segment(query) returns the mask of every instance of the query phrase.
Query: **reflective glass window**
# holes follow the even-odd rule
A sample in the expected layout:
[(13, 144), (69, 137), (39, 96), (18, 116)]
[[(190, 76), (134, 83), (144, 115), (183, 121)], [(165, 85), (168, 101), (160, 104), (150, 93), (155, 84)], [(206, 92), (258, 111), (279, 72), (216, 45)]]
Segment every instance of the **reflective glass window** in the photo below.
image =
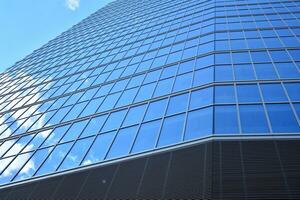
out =
[(189, 94), (187, 93), (185, 94), (174, 96), (170, 98), (168, 107), (167, 111), (167, 115), (169, 115), (186, 111), (188, 102)]
[(87, 138), (76, 141), (72, 148), (68, 154), (65, 158), (61, 165), (60, 164), (59, 170), (69, 169), (70, 168), (78, 166), (83, 158), (85, 154), (88, 149), (94, 138), (95, 137), (90, 137), (88, 138)]
[(241, 128), (243, 133), (267, 133), (270, 131), (269, 130), (265, 113), (264, 109), (262, 105), (242, 105), (239, 107), (241, 122)]
[(180, 142), (182, 140), (183, 128), (185, 116), (185, 114), (180, 114), (182, 115), (171, 116), (173, 117), (165, 118), (165, 119), (163, 123), (162, 128), (159, 139), (158, 144), (159, 147), (173, 144)]
[(107, 118), (108, 115), (102, 115), (91, 119), (88, 124), (85, 128), (83, 132), (80, 137), (84, 137), (96, 134), (100, 131)]
[(300, 83), (285, 83), (284, 85), (286, 89), (290, 99), (292, 100), (290, 101), (300, 101)]
[(231, 134), (238, 133), (239, 131), (238, 124), (237, 111), (236, 106), (217, 106), (216, 105), (214, 115), (215, 113), (214, 120), (214, 129), (216, 134)]
[(160, 131), (161, 120), (155, 120), (157, 121), (153, 121), (146, 123), (142, 124), (139, 131), (132, 150), (133, 153), (149, 150), (154, 148), (156, 144), (158, 137), (159, 129)]
[(261, 84), (262, 93), (264, 100), (264, 101), (269, 102), (276, 102), (287, 101), (287, 98), (281, 85), (282, 84)]
[(267, 104), (267, 109), (271, 124), (273, 132), (276, 133), (287, 133), (300, 132), (300, 128), (298, 123), (289, 104), (269, 104), (268, 106)]
[(77, 138), (81, 133), (87, 124), (88, 122), (88, 120), (83, 121), (77, 122), (76, 122), (72, 124), (72, 125), (65, 135), (62, 139), (61, 141), (63, 142), (73, 140)]
[(116, 131), (112, 131), (104, 134), (98, 135), (96, 139), (91, 147), (88, 152), (82, 163), (82, 165), (86, 165), (94, 163), (100, 161), (104, 159), (112, 143), (116, 133)]
[(235, 93), (234, 86), (232, 85), (227, 85), (223, 86), (216, 86), (215, 89), (215, 103), (235, 103)]
[(136, 126), (132, 127), (121, 129), (119, 131), (107, 156), (108, 159), (114, 158), (126, 155), (128, 154), (130, 150), (134, 140), (137, 130), (137, 128), (139, 127)]
[(37, 175), (41, 175), (49, 173), (56, 171), (57, 168), (61, 162), (72, 146), (72, 143), (65, 143), (55, 147), (55, 148), (50, 154), (47, 159), (39, 169), (36, 174)]
[(237, 92), (238, 102), (242, 103), (255, 102), (261, 102), (261, 99), (258, 87), (256, 84), (251, 84), (247, 85), (237, 85)]
[(142, 120), (147, 107), (147, 104), (143, 104), (143, 105), (132, 107), (129, 110), (122, 125), (123, 126), (127, 126), (136, 124), (141, 122)]
[(207, 107), (209, 108), (206, 108), (190, 112), (188, 114), (186, 126), (185, 135), (184, 139), (187, 140), (194, 139), (206, 136), (211, 134), (212, 133), (213, 123), (213, 111), (212, 107)]
[(155, 119), (163, 117), (163, 116), (165, 112), (168, 100), (169, 99), (161, 99), (163, 100), (155, 101), (150, 103), (145, 116), (144, 121), (152, 120)]
[(104, 125), (104, 126), (101, 131), (102, 132), (104, 132), (112, 130), (119, 128), (124, 119), (125, 116), (127, 112), (127, 110), (123, 110), (119, 111), (111, 113)]

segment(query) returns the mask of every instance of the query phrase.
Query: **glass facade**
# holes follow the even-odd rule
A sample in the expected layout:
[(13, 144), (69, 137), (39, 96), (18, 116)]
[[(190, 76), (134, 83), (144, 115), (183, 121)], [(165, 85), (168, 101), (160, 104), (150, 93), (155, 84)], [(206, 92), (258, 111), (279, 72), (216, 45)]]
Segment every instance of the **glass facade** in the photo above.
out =
[(109, 4), (23, 59), (0, 75), (0, 185), (2, 185), (99, 163), (203, 139), (216, 137), (294, 137), (300, 134), (300, 2), (288, 0), (159, 0), (142, 1), (132, 0), (118, 0)]

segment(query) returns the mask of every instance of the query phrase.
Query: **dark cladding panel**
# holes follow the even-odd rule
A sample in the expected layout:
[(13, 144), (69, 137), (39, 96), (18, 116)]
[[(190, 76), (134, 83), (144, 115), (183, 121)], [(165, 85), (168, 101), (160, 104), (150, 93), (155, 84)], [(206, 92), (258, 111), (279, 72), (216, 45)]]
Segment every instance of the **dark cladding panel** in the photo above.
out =
[(213, 181), (212, 185), (213, 189), (212, 194), (214, 199), (240, 199), (245, 197), (245, 190), (244, 185), (242, 165), (240, 151), (240, 145), (238, 142), (234, 142), (228, 141), (230, 142), (215, 142), (213, 148), (213, 164), (212, 171)]
[(170, 168), (167, 175), (168, 176), (167, 181), (164, 197), (162, 198), (181, 199), (179, 198), (186, 199), (197, 199), (202, 198), (203, 190), (204, 171), (205, 157), (205, 145), (200, 145), (195, 147), (184, 149), (176, 151), (172, 154)]
[(52, 199), (52, 197), (54, 194), (58, 186), (59, 187), (65, 187), (59, 183), (63, 180), (64, 176), (60, 176), (53, 178), (49, 178), (39, 181), (37, 181), (37, 188), (36, 186), (29, 197), (29, 199), (46, 199)]
[(112, 180), (117, 168), (117, 164), (113, 164), (115, 165), (112, 165), (101, 167), (94, 169), (92, 169), (88, 176), (88, 177), (84, 184), (78, 197), (78, 199), (102, 199), (104, 198), (106, 194), (110, 184), (111, 184)]
[(80, 171), (82, 172), (73, 173), (65, 176), (65, 177), (58, 187), (57, 188), (55, 194), (53, 195), (53, 199), (73, 199), (77, 197), (89, 173), (89, 171)]
[(121, 163), (114, 178), (111, 186), (108, 192), (107, 198), (110, 199), (132, 199), (136, 198), (136, 196), (141, 179), (145, 167), (146, 159), (144, 158), (140, 158), (142, 159), (138, 159), (125, 162)]
[(164, 153), (160, 153), (104, 166), (84, 170), (80, 172), (72, 173), (27, 183), (7, 189), (0, 190), (0, 199), (123, 199), (242, 199), (246, 198), (253, 199), (286, 199), (290, 197), (294, 199), (300, 199), (300, 172), (300, 157), (298, 156), (300, 144), (300, 140), (280, 141), (260, 140), (262, 141), (217, 141), (200, 144)]
[(276, 198), (283, 199), (288, 197), (288, 191), (284, 181), (284, 179), (277, 152), (273, 141), (247, 141), (242, 143), (242, 151), (243, 161), (245, 172), (245, 176), (247, 188), (247, 197), (252, 198), (256, 198), (260, 199), (269, 197), (276, 194)]
[(140, 199), (158, 199), (162, 198), (162, 195), (166, 176), (166, 172), (169, 166), (170, 157), (170, 153), (167, 153), (163, 154), (151, 157), (148, 159), (147, 166), (144, 173), (137, 198)]
[[(30, 195), (34, 189), (37, 185), (36, 183), (29, 183), (31, 184), (23, 185), (19, 186), (15, 188), (12, 192), (9, 193), (8, 197), (5, 198), (8, 200), (16, 200), (25, 199), (29, 199)], [(1, 197), (0, 199), (2, 199)], [(4, 197), (3, 199), (5, 199)]]
[(278, 148), (279, 154), (286, 179), (288, 186), (290, 194), (290, 197), (294, 199), (299, 199), (300, 197), (300, 154), (299, 156), (300, 148), (300, 143), (297, 139), (296, 141), (284, 141), (276, 142), (276, 144)]

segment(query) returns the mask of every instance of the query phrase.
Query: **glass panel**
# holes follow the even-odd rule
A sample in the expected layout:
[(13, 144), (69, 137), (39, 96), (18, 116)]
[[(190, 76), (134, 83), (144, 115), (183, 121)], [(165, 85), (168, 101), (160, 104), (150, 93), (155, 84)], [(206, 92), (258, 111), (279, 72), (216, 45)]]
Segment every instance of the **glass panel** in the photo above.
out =
[(235, 103), (235, 93), (233, 85), (228, 85), (224, 86), (215, 86), (215, 103)]
[(241, 122), (241, 128), (243, 133), (268, 133), (269, 131), (268, 125), (263, 106), (261, 105), (242, 105), (239, 107)]
[(275, 70), (272, 64), (256, 64), (254, 65), (258, 79), (262, 80), (266, 79), (264, 80), (271, 79), (277, 79), (277, 75)]
[(69, 129), (70, 125), (65, 125), (67, 126), (62, 126), (54, 129), (54, 130), (50, 136), (46, 139), (42, 146), (43, 147), (53, 145), (59, 142), (60, 138), (61, 139), (68, 129)]
[(137, 130), (138, 126), (128, 128), (122, 129), (121, 128), (117, 135), (109, 152), (107, 156), (108, 159), (110, 159), (126, 155), (128, 155), (134, 140)]
[(168, 100), (169, 99), (162, 99), (164, 100), (155, 101), (150, 103), (145, 116), (144, 121), (146, 121), (163, 117), (163, 116), (165, 112)]
[(268, 106), (267, 104), (267, 109), (271, 124), (273, 132), (278, 133), (289, 133), (300, 132), (300, 128), (298, 123), (295, 117), (289, 104), (269, 104)]
[(182, 74), (184, 75), (177, 76), (175, 81), (173, 90), (174, 92), (190, 88), (191, 86), (193, 75), (193, 73), (188, 73), (186, 74)]
[(212, 134), (213, 122), (213, 111), (212, 107), (207, 108), (194, 111), (188, 113), (186, 129), (185, 134), (185, 138), (183, 139), (188, 140), (198, 138)]
[(151, 98), (153, 92), (155, 88), (156, 83), (153, 83), (149, 84), (141, 86), (141, 87), (136, 97), (134, 102), (137, 102), (145, 100)]
[(167, 118), (164, 120), (160, 136), (158, 144), (159, 147), (177, 143), (178, 141), (179, 143), (182, 139), (183, 128), (185, 116), (185, 114), (180, 114), (182, 115), (178, 115)]
[(41, 175), (53, 172), (55, 172), (57, 168), (68, 152), (72, 145), (72, 143), (66, 143), (56, 146), (55, 148), (51, 153), (47, 159), (43, 164), (39, 170), (37, 171), (36, 175)]
[(232, 81), (233, 79), (233, 74), (232, 67), (231, 65), (228, 65), (224, 66), (216, 66), (215, 69), (215, 81), (221, 81), (219, 82), (226, 81)]
[(30, 151), (35, 149), (38, 148), (45, 139), (46, 138), (49, 136), (52, 131), (53, 130), (48, 130), (41, 132), (36, 135), (26, 146), (23, 150), (22, 152)]
[(111, 144), (112, 143), (116, 133), (116, 131), (112, 131), (104, 134), (98, 135), (96, 139), (82, 163), (82, 165), (86, 165), (94, 163), (100, 161), (104, 159)]
[(18, 154), (24, 147), (32, 138), (34, 136), (30, 135), (27, 135), (29, 136), (24, 136), (22, 137), (11, 147), (10, 148), (4, 156), (5, 157), (6, 157)]
[(123, 110), (111, 113), (106, 122), (104, 125), (103, 130), (102, 128), (101, 132), (104, 132), (116, 129), (120, 127), (127, 112), (127, 109), (126, 109), (124, 110)]
[(154, 149), (156, 144), (161, 123), (161, 120), (155, 120), (157, 121), (153, 121), (146, 123), (142, 124), (137, 137), (134, 145), (132, 151), (133, 153)]
[(88, 104), (84, 109), (82, 113), (81, 112), (80, 117), (83, 117), (94, 114), (94, 112), (95, 114), (97, 110), (103, 101), (104, 98), (99, 98), (91, 100)]
[(287, 99), (283, 89), (281, 85), (282, 84), (261, 84), (262, 93), (263, 95), (264, 101), (269, 102), (276, 102), (287, 101)]
[(123, 126), (128, 126), (136, 124), (141, 122), (147, 107), (147, 104), (144, 104), (142, 105), (130, 108), (122, 125)]
[(191, 94), (190, 105), (190, 109), (200, 108), (201, 107), (212, 104), (213, 102), (213, 87), (203, 89), (194, 91)]
[(156, 89), (154, 93), (154, 97), (161, 96), (167, 94), (169, 94), (171, 91), (173, 85), (174, 79), (175, 78), (170, 78), (168, 79), (162, 80), (158, 82)]
[(238, 123), (236, 106), (216, 106), (215, 109), (215, 120), (214, 129), (216, 134), (228, 134), (237, 133), (239, 132)]
[(78, 166), (85, 155), (86, 152), (90, 146), (93, 141), (94, 137), (91, 137), (80, 140), (78, 140), (74, 145), (71, 150), (65, 158), (62, 164), (60, 165), (59, 170), (62, 170), (72, 168)]
[(236, 80), (254, 80), (255, 78), (253, 69), (252, 65), (235, 65), (234, 67), (234, 71)]
[(210, 68), (206, 68), (201, 70), (195, 71), (194, 74), (193, 86), (198, 86), (207, 84), (213, 82), (214, 78), (213, 68), (211, 66)]
[(171, 115), (177, 113), (183, 112), (186, 111), (188, 102), (189, 94), (190, 93), (186, 93), (186, 94), (179, 95), (171, 97), (169, 103), (167, 111), (167, 115)]
[(62, 139), (61, 142), (64, 142), (73, 140), (77, 138), (78, 138), (78, 137), (81, 133), (87, 124), (88, 122), (88, 120), (84, 120), (86, 121), (75, 122), (77, 123), (72, 124), (71, 128), (70, 128)]
[(84, 137), (96, 134), (100, 131), (104, 123), (105, 122), (108, 115), (101, 115), (103, 116), (99, 116), (91, 119), (81, 135), (80, 136), (80, 137)]
[(37, 150), (27, 163), (26, 163), (22, 169), (18, 174), (14, 180), (20, 180), (28, 178), (33, 176), (33, 175), (38, 168), (44, 160), (48, 155), (48, 153), (54, 148), (52, 147), (48, 147), (50, 148), (46, 148), (38, 150)]
[(255, 86), (254, 84), (252, 85), (237, 85), (237, 90), (238, 102), (242, 103), (255, 102), (261, 102), (261, 99), (258, 87), (255, 83)]
[[(0, 177), (0, 183), (6, 183), (10, 181), (27, 161), (30, 157), (31, 157), (32, 153), (27, 153), (19, 155), (18, 155), (10, 164), (2, 173)], [(2, 160), (0, 160), (1, 162), (2, 164)], [(6, 160), (5, 162), (7, 162)]]
[(284, 85), (291, 100), (292, 101), (300, 101), (300, 83), (285, 83)]

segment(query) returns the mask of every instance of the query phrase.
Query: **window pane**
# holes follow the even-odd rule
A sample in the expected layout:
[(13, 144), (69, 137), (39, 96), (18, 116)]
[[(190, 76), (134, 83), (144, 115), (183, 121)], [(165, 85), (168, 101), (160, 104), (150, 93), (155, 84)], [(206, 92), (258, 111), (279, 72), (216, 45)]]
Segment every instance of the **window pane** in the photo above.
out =
[(255, 78), (253, 69), (252, 65), (235, 65), (234, 67), (234, 71), (236, 80), (254, 80)]
[(186, 89), (191, 87), (192, 80), (193, 74), (194, 73), (189, 73), (185, 74), (182, 75), (178, 76), (177, 76), (175, 81), (173, 91), (178, 91)]
[(213, 82), (214, 75), (213, 70), (213, 68), (212, 67), (208, 68), (207, 68), (200, 70), (194, 72), (194, 77), (193, 86), (198, 86), (207, 84)]
[(158, 146), (164, 146), (172, 144), (174, 144), (181, 141), (182, 139), (183, 126), (184, 124), (185, 114), (180, 114), (182, 115), (178, 115), (167, 118), (164, 120), (160, 136), (158, 144)]
[(233, 79), (233, 74), (232, 67), (231, 65), (225, 66), (216, 66), (215, 69), (215, 81), (221, 81), (219, 82), (226, 81), (232, 81)]
[(283, 89), (281, 85), (282, 84), (261, 84), (262, 93), (263, 95), (264, 101), (269, 102), (276, 102), (287, 101), (287, 99)]
[(185, 140), (188, 140), (198, 138), (209, 135), (212, 133), (213, 123), (213, 111), (212, 107), (207, 108), (189, 112), (188, 115), (186, 129), (185, 136)]
[(258, 87), (255, 83), (255, 86), (254, 84), (252, 85), (237, 85), (237, 90), (238, 102), (242, 103), (255, 102), (261, 102), (261, 99)]
[(171, 97), (169, 103), (167, 111), (167, 115), (169, 115), (186, 111), (187, 106), (188, 102), (189, 94), (187, 93), (185, 94), (179, 95)]
[(73, 140), (77, 138), (81, 133), (87, 124), (88, 122), (88, 120), (84, 120), (86, 121), (75, 122), (77, 123), (72, 124), (71, 128), (69, 129), (61, 141), (62, 142)]
[(300, 83), (285, 83), (284, 85), (286, 89), (291, 100), (292, 101), (300, 101)]
[(273, 131), (273, 132), (278, 133), (287, 133), (300, 132), (300, 128), (296, 119), (289, 104), (269, 104), (268, 106), (267, 104), (267, 109)]
[(241, 122), (242, 133), (265, 133), (269, 132), (269, 130), (265, 114), (264, 109), (262, 105), (242, 105), (239, 107)]
[(54, 129), (54, 130), (51, 134), (46, 140), (43, 144), (42, 147), (49, 146), (49, 145), (53, 145), (59, 142), (59, 141), (70, 127), (70, 125), (65, 125), (67, 126), (62, 126)]
[(24, 165), (22, 169), (19, 173), (14, 180), (21, 180), (27, 178), (32, 177), (36, 170), (41, 164), (47, 156), (50, 151), (51, 151), (53, 147), (48, 147), (50, 148), (46, 148), (38, 150), (37, 150), (27, 163)]
[(155, 120), (157, 121), (153, 121), (146, 123), (142, 124), (135, 142), (132, 152), (134, 153), (152, 149), (154, 149), (156, 144), (161, 123), (161, 120)]
[(104, 134), (98, 135), (96, 139), (82, 163), (82, 165), (86, 165), (94, 163), (100, 161), (104, 159), (111, 144), (112, 143), (116, 133), (116, 131), (112, 131)]
[(134, 101), (135, 102), (137, 102), (145, 100), (151, 98), (153, 92), (155, 88), (156, 83), (153, 83), (149, 84), (141, 86), (141, 87)]
[(158, 82), (157, 86), (154, 93), (154, 97), (161, 96), (167, 94), (169, 94), (171, 91), (173, 85), (174, 79), (175, 78), (170, 78), (168, 79), (162, 80)]
[(215, 123), (214, 125), (216, 134), (225, 134), (238, 133), (239, 131), (237, 117), (237, 113), (236, 106), (216, 106), (215, 109)]
[(91, 137), (84, 139), (76, 141), (76, 142), (69, 153), (68, 154), (65, 158), (63, 162), (59, 168), (59, 170), (69, 169), (70, 168), (78, 166), (83, 158), (86, 152), (90, 146), (94, 138), (95, 137)]
[(141, 122), (144, 115), (145, 111), (147, 107), (147, 104), (145, 104), (143, 105), (130, 108), (129, 112), (127, 114), (122, 126), (127, 126), (136, 124)]
[(99, 132), (101, 129), (104, 123), (105, 122), (108, 115), (101, 115), (103, 116), (99, 116), (91, 119), (86, 127), (80, 137), (84, 137), (92, 135), (99, 133)]
[(72, 145), (72, 143), (66, 143), (56, 146), (55, 148), (51, 153), (47, 159), (43, 164), (41, 168), (37, 171), (36, 175), (41, 175), (56, 171), (56, 169), (61, 162), (64, 158), (67, 153), (71, 147)]
[(213, 102), (213, 87), (203, 89), (194, 91), (191, 94), (190, 105), (190, 109), (200, 108), (201, 107), (212, 104)]
[(126, 90), (124, 91), (119, 99), (117, 105), (116, 103), (116, 107), (118, 107), (130, 104), (131, 103), (132, 103), (136, 95), (139, 88), (134, 88), (132, 89)]
[(227, 85), (225, 86), (216, 86), (215, 89), (215, 103), (235, 103), (235, 94), (234, 87), (231, 85), (227, 86)]
[[(27, 153), (19, 155), (10, 163), (10, 164), (2, 173), (0, 177), (0, 183), (6, 183), (10, 181), (27, 161), (30, 157), (31, 157), (32, 153)], [(2, 160), (0, 160), (1, 164), (2, 166)], [(6, 162), (4, 160), (5, 164), (3, 165), (6, 165)]]
[(262, 80), (266, 79), (264, 80), (271, 79), (277, 79), (277, 75), (275, 70), (272, 64), (256, 64), (254, 65), (258, 79)]
[(164, 100), (155, 101), (150, 103), (145, 116), (144, 121), (146, 121), (163, 117), (163, 116), (165, 112), (168, 100), (169, 99), (162, 99)]
[(102, 130), (100, 131), (103, 132), (104, 132), (112, 130), (119, 128), (127, 112), (127, 110), (123, 110), (119, 111), (111, 113), (106, 122)]
[(119, 157), (124, 155), (128, 155), (134, 140), (137, 130), (138, 126), (128, 128), (122, 129), (121, 128), (117, 135), (109, 152), (107, 158), (109, 159)]

